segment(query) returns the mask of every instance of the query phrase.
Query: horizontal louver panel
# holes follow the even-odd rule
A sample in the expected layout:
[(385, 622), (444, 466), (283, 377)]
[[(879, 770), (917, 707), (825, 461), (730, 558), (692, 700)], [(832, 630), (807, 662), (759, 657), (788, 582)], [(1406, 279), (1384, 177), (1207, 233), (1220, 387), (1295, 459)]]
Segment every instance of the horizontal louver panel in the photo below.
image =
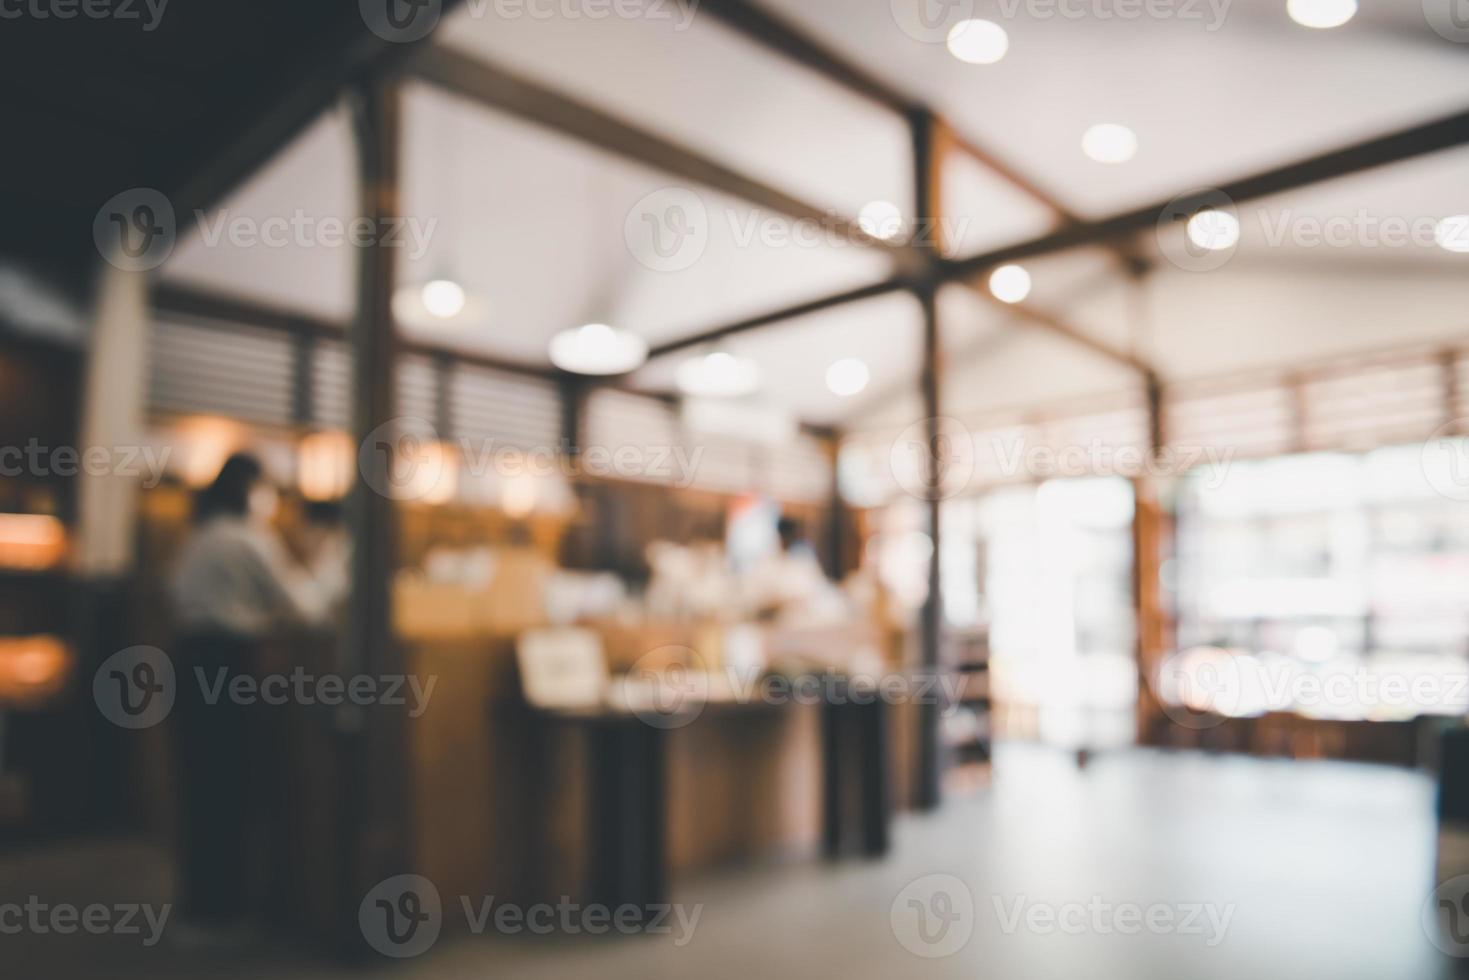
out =
[(1281, 385), (1231, 392), (1193, 395), (1184, 384), (1182, 393), (1168, 399), (1165, 405), (1165, 431), (1169, 445), (1185, 452), (1211, 450), (1221, 457), (1227, 453), (1232, 458), (1260, 457), (1286, 454), (1298, 450), (1296, 398), (1291, 389)]
[(451, 426), (456, 438), (490, 449), (503, 445), (526, 450), (561, 449), (561, 404), (557, 388), (550, 382), (474, 366), (458, 366), (451, 372), (448, 399)]
[(312, 422), (319, 427), (346, 431), (350, 423), (352, 387), (350, 355), (344, 342), (322, 340), (313, 346), (311, 374), (312, 382)]
[(294, 345), (290, 336), (275, 331), (238, 327), (227, 330), (165, 321), (155, 323), (151, 334), (149, 400), (152, 411), (169, 413), (218, 415), (261, 424), (287, 425), (292, 421), (294, 394)]

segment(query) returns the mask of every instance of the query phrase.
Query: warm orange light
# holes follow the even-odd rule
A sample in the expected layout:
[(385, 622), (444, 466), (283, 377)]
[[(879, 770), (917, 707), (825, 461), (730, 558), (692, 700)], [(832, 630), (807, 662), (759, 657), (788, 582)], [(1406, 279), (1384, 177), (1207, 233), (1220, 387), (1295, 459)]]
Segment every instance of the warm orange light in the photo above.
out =
[(47, 635), (0, 638), (0, 704), (25, 707), (38, 706), (63, 690), (74, 666), (74, 659), (68, 646), (58, 637)]
[(452, 445), (441, 442), (423, 442), (414, 445), (412, 453), (397, 456), (392, 463), (399, 479), (392, 486), (392, 494), (395, 499), (431, 504), (442, 504), (456, 498), (459, 480), (459, 455)]
[(352, 484), (355, 459), (354, 446), (349, 436), (340, 432), (321, 432), (305, 437), (300, 444), (298, 458), (298, 487), (303, 497), (313, 501), (327, 501), (338, 500), (346, 496)]
[(209, 416), (200, 416), (183, 420), (175, 427), (181, 476), (190, 487), (199, 488), (209, 485), (215, 478), (226, 459), (234, 452), (244, 448), (250, 439), (247, 430), (240, 424), (227, 419)]
[(504, 485), (501, 498), (501, 507), (507, 515), (517, 519), (526, 517), (534, 511), (538, 497), (537, 478), (531, 475), (520, 475), (508, 479)]
[(46, 569), (60, 564), (65, 558), (67, 546), (67, 533), (64, 524), (57, 518), (46, 515), (18, 514), (0, 514), (0, 566), (15, 569)]

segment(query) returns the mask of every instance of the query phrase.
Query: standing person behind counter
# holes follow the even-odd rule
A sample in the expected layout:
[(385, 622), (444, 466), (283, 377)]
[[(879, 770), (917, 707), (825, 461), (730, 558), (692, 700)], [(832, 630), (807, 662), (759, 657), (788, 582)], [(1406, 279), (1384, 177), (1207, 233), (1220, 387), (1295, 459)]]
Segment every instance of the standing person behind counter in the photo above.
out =
[(281, 624), (323, 624), (347, 589), (346, 541), (340, 536), (320, 542), (310, 569), (293, 562), (271, 525), (278, 503), (278, 493), (253, 455), (235, 454), (225, 462), (213, 483), (196, 497), (193, 531), (184, 547), (171, 587), (176, 616), (178, 697), (177, 731), (183, 806), (183, 911), (191, 926), (214, 933), (244, 925), (248, 906), (246, 836), (250, 794), (248, 708), (227, 696), (232, 678), (250, 673), (260, 643)]

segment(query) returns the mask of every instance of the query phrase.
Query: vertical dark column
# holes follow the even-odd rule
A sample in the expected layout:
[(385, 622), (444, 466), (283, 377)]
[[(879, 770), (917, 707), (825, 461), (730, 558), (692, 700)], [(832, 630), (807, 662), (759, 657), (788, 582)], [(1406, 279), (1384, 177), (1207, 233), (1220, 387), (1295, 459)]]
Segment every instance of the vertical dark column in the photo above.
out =
[[(942, 211), (939, 183), (938, 125), (931, 114), (922, 110), (911, 115), (915, 187), (915, 210), (921, 246), (937, 254)], [(921, 660), (924, 671), (939, 670), (942, 626), (941, 563), (941, 485), (940, 462), (935, 451), (929, 454), (927, 472), (929, 533), (933, 545), (929, 571), (929, 594), (922, 611)], [(923, 314), (923, 366), (920, 380), (927, 430), (925, 434), (929, 445), (935, 447), (941, 444), (941, 413), (942, 351), (935, 284), (925, 281), (916, 290)], [(919, 706), (919, 725), (916, 805), (921, 809), (933, 809), (941, 803), (942, 754), (939, 704), (927, 703)]]
[(830, 490), (826, 557), (829, 574), (836, 581), (842, 580), (848, 571), (845, 541), (848, 518), (847, 510), (842, 493), (839, 467), (841, 446), (843, 434), (835, 429), (823, 443), (829, 458), (832, 476)]
[[(343, 674), (404, 674), (404, 662), (392, 636), (390, 579), (395, 567), (396, 526), (393, 502), (387, 496), (394, 441), (373, 433), (394, 417), (395, 338), (390, 299), (395, 280), (395, 250), (384, 244), (380, 232), (372, 243), (358, 249), (358, 310), (350, 335), (353, 381), (352, 432), (360, 450), (357, 482), (350, 497), (347, 516), (353, 546), (351, 584), (342, 661)], [(345, 747), (342, 823), (344, 893), (339, 897), (347, 948), (361, 947), (356, 922), (359, 902), (380, 880), (409, 871), (408, 795), (410, 784), (403, 708), (380, 705), (337, 716)], [(358, 153), (360, 214), (381, 231), (399, 212), (400, 101), (396, 81), (368, 78), (349, 90)]]

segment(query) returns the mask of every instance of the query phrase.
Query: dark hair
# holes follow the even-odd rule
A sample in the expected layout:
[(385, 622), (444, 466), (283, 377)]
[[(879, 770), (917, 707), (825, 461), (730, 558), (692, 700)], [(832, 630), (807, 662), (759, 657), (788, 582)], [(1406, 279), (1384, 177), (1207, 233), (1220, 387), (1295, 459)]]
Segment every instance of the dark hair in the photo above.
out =
[(804, 529), (802, 524), (798, 519), (788, 516), (782, 516), (777, 523), (777, 532), (783, 548), (787, 550), (804, 539)]
[(330, 528), (337, 528), (344, 525), (345, 519), (342, 505), (337, 501), (307, 501), (303, 508), (303, 514), (306, 524)]
[(217, 515), (243, 516), (247, 512), (250, 492), (253, 485), (263, 477), (263, 467), (255, 456), (244, 453), (237, 453), (230, 456), (224, 463), (212, 484), (197, 495), (195, 500), (194, 519), (198, 524)]

